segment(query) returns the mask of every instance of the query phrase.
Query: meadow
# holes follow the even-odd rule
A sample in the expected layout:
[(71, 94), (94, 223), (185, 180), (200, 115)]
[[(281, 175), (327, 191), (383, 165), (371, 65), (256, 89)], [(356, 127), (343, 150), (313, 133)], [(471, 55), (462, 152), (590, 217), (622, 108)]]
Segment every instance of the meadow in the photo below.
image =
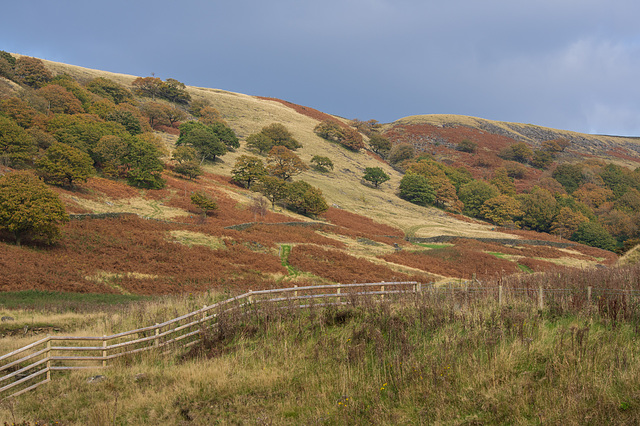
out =
[[(620, 294), (617, 289), (640, 290), (638, 267), (586, 271), (568, 270), (551, 274), (528, 274), (491, 283), (484, 291), (425, 292), (383, 299), (345, 297), (346, 305), (288, 309), (265, 306), (220, 315), (217, 327), (204, 330), (201, 344), (176, 353), (139, 355), (123, 359), (109, 369), (61, 374), (50, 383), (20, 397), (0, 403), (0, 418), (9, 422), (39, 424), (379, 424), (560, 424), (632, 424), (640, 421), (640, 364), (636, 345), (640, 332), (640, 306), (639, 299)], [(226, 295), (210, 293), (131, 303), (127, 308), (113, 308), (102, 320), (112, 331), (188, 309), (203, 302), (222, 299)], [(551, 287), (567, 290), (547, 299), (542, 310), (536, 304), (535, 289), (539, 286)], [(495, 286), (502, 284), (506, 295), (501, 305), (496, 302)], [(585, 296), (586, 285), (595, 286), (591, 303)], [(97, 375), (105, 376), (98, 383), (88, 380)]]

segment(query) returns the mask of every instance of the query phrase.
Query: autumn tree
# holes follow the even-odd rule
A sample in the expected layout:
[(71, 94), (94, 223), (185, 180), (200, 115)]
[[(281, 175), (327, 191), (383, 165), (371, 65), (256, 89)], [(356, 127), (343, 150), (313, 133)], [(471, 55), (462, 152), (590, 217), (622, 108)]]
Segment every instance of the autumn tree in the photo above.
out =
[(197, 119), (205, 124), (211, 125), (215, 123), (221, 123), (227, 126), (227, 124), (222, 115), (217, 109), (210, 106), (206, 106), (200, 110), (200, 114)]
[(551, 225), (550, 232), (563, 238), (569, 238), (576, 232), (580, 224), (589, 220), (585, 215), (568, 207), (562, 207), (555, 216)]
[(268, 165), (267, 169), (269, 173), (286, 181), (291, 177), (299, 174), (307, 170), (308, 166), (294, 153), (286, 147), (280, 145), (276, 145), (270, 150), (267, 160)]
[(334, 165), (330, 158), (323, 156), (315, 155), (311, 160), (311, 164), (313, 164), (315, 170), (325, 173), (329, 171), (329, 169), (333, 170)]
[(127, 139), (112, 135), (108, 135), (102, 137), (98, 142), (93, 150), (95, 164), (105, 175), (115, 177), (125, 177), (127, 171), (125, 165), (125, 160), (128, 156), (130, 144)]
[(593, 209), (596, 209), (606, 202), (614, 199), (614, 192), (610, 189), (601, 187), (592, 183), (586, 183), (575, 190), (572, 195), (575, 199), (585, 204)]
[(14, 73), (19, 82), (36, 89), (42, 87), (51, 80), (53, 76), (50, 71), (48, 71), (41, 60), (33, 57), (22, 56), (17, 59), (15, 64)]
[(418, 205), (425, 206), (433, 203), (435, 199), (435, 192), (429, 183), (428, 179), (421, 175), (411, 172), (407, 172), (400, 181), (399, 190), (399, 194), (401, 198)]
[(404, 161), (412, 159), (415, 155), (414, 148), (411, 144), (400, 144), (393, 146), (389, 153), (388, 157), (388, 161), (392, 164), (396, 165)]
[(174, 107), (172, 108), (168, 108), (166, 111), (165, 116), (169, 123), (169, 126), (173, 127), (175, 123), (185, 120), (187, 118), (187, 114), (182, 110), (178, 108)]
[(13, 97), (0, 101), (0, 112), (11, 118), (20, 126), (24, 128), (28, 128), (34, 126), (42, 114), (34, 108), (27, 102), (17, 97)]
[(216, 210), (218, 206), (215, 200), (208, 194), (201, 191), (198, 191), (193, 193), (190, 197), (192, 203), (200, 209), (203, 217), (206, 217), (209, 212)]
[(151, 97), (155, 101), (156, 97), (161, 97), (163, 83), (161, 79), (156, 77), (137, 77), (132, 83), (135, 93), (144, 96)]
[(527, 163), (531, 160), (533, 156), (533, 152), (527, 144), (523, 142), (519, 142), (508, 146), (500, 151), (498, 154), (499, 157), (508, 160), (515, 161), (521, 163)]
[(342, 126), (335, 120), (325, 120), (320, 123), (314, 128), (314, 132), (319, 136), (330, 141), (338, 143), (353, 151), (357, 151), (364, 148), (364, 141), (361, 135), (356, 130), (346, 126)]
[(38, 175), (42, 177), (45, 182), (56, 185), (73, 187), (74, 182), (85, 182), (95, 171), (93, 167), (93, 161), (88, 154), (78, 149), (63, 143), (54, 142), (46, 151), (44, 156), (36, 161), (36, 168)]
[(234, 181), (238, 182), (246, 188), (250, 188), (252, 184), (267, 174), (267, 171), (262, 160), (256, 157), (245, 155), (241, 155), (237, 160), (231, 172)]
[(367, 167), (363, 176), (364, 180), (373, 184), (375, 188), (378, 188), (380, 184), (390, 180), (390, 176), (386, 174), (382, 168), (378, 167)]
[(499, 168), (494, 171), (494, 175), (490, 182), (492, 184), (496, 186), (501, 193), (510, 196), (514, 196), (516, 193), (516, 188), (513, 179), (508, 176), (508, 171), (504, 168)]
[(146, 102), (141, 108), (141, 110), (146, 117), (148, 118), (150, 126), (155, 129), (159, 126), (165, 125), (169, 125), (169, 120), (167, 116), (171, 108), (167, 105), (161, 103), (155, 102)]
[(515, 218), (520, 217), (523, 213), (520, 209), (520, 203), (512, 197), (505, 194), (501, 194), (496, 197), (486, 200), (480, 209), (480, 213), (483, 218), (497, 225), (502, 226), (514, 222)]
[(302, 144), (294, 138), (290, 131), (281, 123), (272, 123), (262, 128), (260, 133), (269, 138), (272, 142), (272, 146), (281, 146), (285, 147), (290, 150), (295, 150), (302, 147)]
[(36, 177), (25, 171), (8, 173), (0, 178), (0, 229), (7, 231), (13, 235), (18, 246), (20, 245), (24, 237), (29, 236), (39, 238), (43, 237), (51, 244), (60, 236), (59, 226), (68, 221), (69, 219), (64, 207), (58, 196)]
[(0, 163), (16, 167), (25, 165), (31, 162), (37, 148), (31, 136), (11, 118), (0, 115)]
[(49, 84), (35, 91), (37, 94), (45, 99), (49, 102), (49, 108), (52, 113), (75, 114), (84, 112), (81, 102), (70, 92), (62, 86), (55, 84)]

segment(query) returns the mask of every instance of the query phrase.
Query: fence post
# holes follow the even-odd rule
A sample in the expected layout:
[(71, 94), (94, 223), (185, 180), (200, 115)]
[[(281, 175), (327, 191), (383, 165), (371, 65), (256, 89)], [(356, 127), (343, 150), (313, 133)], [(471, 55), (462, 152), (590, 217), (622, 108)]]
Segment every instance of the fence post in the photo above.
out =
[(543, 288), (541, 284), (539, 287), (538, 296), (538, 307), (541, 311), (544, 307), (543, 292)]
[(248, 299), (249, 303), (252, 303), (253, 301), (253, 296), (251, 295), (252, 291), (253, 290), (249, 289), (249, 294)]
[(51, 344), (50, 335), (47, 335), (48, 338), (47, 343), (47, 350), (46, 354), (47, 361), (46, 366), (47, 370), (46, 377), (47, 381), (51, 381), (51, 360), (50, 362), (51, 354)]
[(155, 334), (154, 345), (155, 347), (159, 347), (159, 332), (158, 323), (156, 323)]
[(202, 323), (204, 323), (206, 319), (207, 314), (205, 308), (206, 310), (206, 305), (203, 305), (202, 312)]
[(589, 286), (587, 288), (587, 295), (588, 303), (591, 304), (592, 300), (592, 288), (593, 287)]
[(381, 300), (384, 300), (384, 290), (385, 286), (384, 287), (384, 282), (383, 280), (381, 287), (381, 291), (383, 294), (381, 294)]
[[(297, 300), (298, 295), (298, 291), (296, 289), (294, 292), (294, 296)], [(297, 289), (298, 286), (297, 285), (293, 285), (295, 286), (293, 287)]]
[(341, 293), (341, 287), (337, 287), (336, 294), (339, 296)]
[(499, 305), (502, 305), (503, 303), (503, 287), (501, 284), (498, 289), (499, 290), (498, 295), (499, 301)]
[(103, 358), (102, 362), (102, 366), (105, 367), (107, 366), (107, 362), (106, 358), (107, 354), (107, 349), (106, 351), (107, 344), (106, 335), (103, 335), (102, 348), (103, 346), (102, 354), (102, 358)]

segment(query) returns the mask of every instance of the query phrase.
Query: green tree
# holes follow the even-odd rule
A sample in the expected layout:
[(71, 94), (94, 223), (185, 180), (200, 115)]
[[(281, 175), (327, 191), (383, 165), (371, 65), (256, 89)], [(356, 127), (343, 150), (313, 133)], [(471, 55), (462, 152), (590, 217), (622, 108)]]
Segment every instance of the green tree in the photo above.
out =
[(324, 156), (315, 155), (311, 160), (311, 162), (316, 170), (325, 173), (329, 171), (329, 169), (333, 170), (334, 166), (333, 162), (328, 157)]
[(320, 123), (314, 128), (314, 132), (321, 137), (330, 141), (338, 143), (353, 151), (357, 151), (364, 148), (364, 140), (358, 131), (340, 123), (332, 119), (330, 120), (326, 120)]
[(378, 188), (380, 184), (390, 180), (390, 176), (386, 174), (382, 168), (378, 167), (367, 167), (363, 176), (364, 180), (369, 182), (374, 185), (375, 188)]
[(286, 201), (289, 208), (304, 215), (316, 216), (321, 214), (328, 210), (328, 206), (320, 189), (316, 188), (304, 181), (297, 181), (286, 185)]
[(494, 171), (494, 176), (491, 180), (490, 183), (496, 186), (501, 193), (510, 196), (514, 196), (516, 193), (516, 188), (513, 179), (508, 176), (508, 171), (504, 168), (499, 168)]
[(562, 184), (562, 185), (569, 194), (573, 193), (576, 189), (582, 185), (583, 181), (583, 166), (580, 164), (573, 164), (565, 163), (557, 166), (557, 168), (553, 171), (552, 176), (555, 180)]
[(535, 186), (531, 193), (519, 195), (518, 198), (521, 204), (521, 209), (523, 213), (521, 220), (522, 226), (540, 232), (549, 232), (554, 218), (557, 212), (557, 201), (549, 191)]
[(571, 240), (591, 246), (607, 250), (614, 251), (616, 248), (616, 241), (598, 222), (592, 221), (582, 222), (578, 227), (578, 228), (571, 237)]
[(25, 165), (31, 162), (36, 152), (37, 148), (32, 137), (11, 118), (0, 115), (0, 163), (16, 167)]
[(237, 160), (231, 172), (234, 181), (238, 182), (246, 188), (250, 188), (252, 184), (267, 174), (267, 171), (262, 160), (256, 157), (245, 155), (241, 155)]
[(272, 204), (272, 208), (275, 208), (275, 203), (286, 198), (287, 194), (287, 185), (285, 181), (275, 176), (263, 176), (253, 187), (252, 189), (264, 195)]
[(173, 151), (172, 159), (178, 162), (173, 171), (190, 179), (190, 180), (195, 179), (202, 174), (202, 170), (197, 160), (197, 156), (198, 154), (194, 147), (180, 146)]
[(95, 171), (93, 167), (93, 161), (88, 154), (78, 149), (63, 143), (54, 142), (46, 151), (44, 156), (36, 161), (36, 168), (38, 175), (42, 177), (45, 182), (56, 185), (73, 187), (74, 182), (85, 182)]
[(190, 198), (193, 204), (201, 210), (203, 217), (207, 216), (208, 212), (212, 211), (217, 210), (218, 206), (215, 200), (209, 195), (201, 191), (197, 191), (192, 194)]
[(426, 206), (433, 203), (435, 199), (435, 192), (433, 188), (429, 183), (428, 179), (425, 177), (415, 173), (409, 172), (404, 175), (400, 182), (399, 191), (400, 197), (412, 203), (423, 206)]
[(373, 152), (374, 152), (384, 158), (388, 155), (392, 147), (391, 143), (388, 139), (377, 133), (371, 133), (369, 140), (369, 144)]
[(128, 140), (114, 135), (109, 135), (101, 137), (93, 151), (94, 156), (94, 160), (98, 168), (107, 176), (120, 177), (124, 177), (127, 171), (125, 166), (125, 162), (129, 152), (130, 144)]
[(115, 122), (120, 124), (132, 135), (137, 135), (143, 133), (142, 126), (138, 117), (137, 117), (130, 111), (118, 109), (108, 113), (105, 118), (108, 122), (109, 121)]
[(159, 189), (165, 186), (165, 182), (161, 175), (164, 167), (163, 163), (160, 159), (160, 154), (156, 148), (151, 144), (137, 137), (130, 145), (129, 151), (126, 159), (126, 163), (128, 170), (127, 178), (130, 185), (143, 188), (152, 189)]
[(551, 232), (556, 235), (560, 236), (562, 238), (569, 238), (577, 231), (580, 224), (584, 222), (588, 222), (589, 220), (586, 216), (579, 212), (575, 211), (568, 207), (561, 207), (553, 220), (551, 227)]
[(542, 150), (534, 150), (531, 159), (531, 165), (536, 168), (541, 169), (546, 169), (554, 162), (554, 157), (552, 153), (548, 151)]
[(458, 143), (456, 149), (459, 151), (469, 153), (475, 153), (477, 150), (477, 143), (472, 141), (468, 139), (463, 139), (462, 141)]
[(0, 228), (13, 234), (17, 245), (21, 245), (22, 240), (25, 236), (44, 237), (49, 243), (53, 243), (60, 235), (59, 226), (69, 220), (64, 207), (57, 195), (33, 175), (25, 171), (8, 173), (0, 178)]
[(251, 135), (247, 137), (247, 146), (248, 148), (261, 154), (269, 152), (274, 145), (273, 140), (263, 133), (259, 132)]
[(467, 183), (461, 187), (458, 195), (460, 200), (464, 205), (463, 211), (466, 215), (474, 217), (482, 217), (481, 209), (484, 203), (488, 200), (497, 197), (500, 193), (498, 189), (493, 185), (480, 180)]
[(527, 163), (531, 160), (533, 156), (533, 152), (526, 143), (520, 142), (508, 146), (500, 151), (498, 154), (499, 157), (506, 160), (515, 161), (521, 163)]
[(307, 170), (308, 166), (294, 153), (286, 147), (279, 145), (275, 145), (270, 151), (267, 160), (269, 173), (286, 181), (286, 180)]
[(116, 104), (133, 101), (133, 96), (131, 92), (123, 86), (109, 79), (101, 77), (99, 77), (92, 80), (86, 85), (86, 89), (93, 93), (110, 100)]
[(388, 160), (390, 163), (395, 165), (403, 162), (403, 161), (412, 159), (415, 155), (413, 146), (409, 144), (398, 144), (391, 149), (389, 153)]
[(291, 133), (283, 124), (279, 123), (273, 123), (262, 128), (261, 133), (266, 136), (272, 140), (274, 146), (283, 146), (291, 150), (295, 150), (303, 146), (295, 139)]
[(180, 125), (180, 136), (175, 146), (191, 146), (197, 150), (202, 163), (206, 160), (215, 161), (216, 158), (227, 153), (227, 147), (209, 127), (201, 123), (195, 122), (187, 122)]

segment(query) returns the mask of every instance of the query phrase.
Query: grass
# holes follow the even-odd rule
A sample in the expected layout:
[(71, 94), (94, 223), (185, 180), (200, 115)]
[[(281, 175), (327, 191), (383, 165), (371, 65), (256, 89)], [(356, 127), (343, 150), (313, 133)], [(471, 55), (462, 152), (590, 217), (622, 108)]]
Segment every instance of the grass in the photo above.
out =
[(416, 245), (427, 248), (434, 249), (439, 249), (450, 246), (454, 245), (452, 244), (447, 244), (427, 243), (415, 243)]
[[(505, 423), (632, 424), (640, 421), (639, 397), (640, 361), (634, 341), (638, 336), (639, 305), (628, 306), (614, 319), (598, 305), (577, 307), (561, 301), (538, 311), (534, 303), (510, 299), (501, 307), (492, 299), (455, 300), (426, 294), (406, 300), (351, 300), (347, 306), (288, 310), (267, 308), (249, 311), (250, 315), (223, 314), (218, 328), (207, 331), (203, 343), (189, 352), (165, 356), (158, 354), (128, 359), (110, 369), (57, 375), (50, 384), (0, 406), (0, 418), (16, 422), (22, 421), (69, 424), (248, 424), (500, 424)], [(106, 380), (97, 383), (86, 382), (94, 374), (103, 374)]]

